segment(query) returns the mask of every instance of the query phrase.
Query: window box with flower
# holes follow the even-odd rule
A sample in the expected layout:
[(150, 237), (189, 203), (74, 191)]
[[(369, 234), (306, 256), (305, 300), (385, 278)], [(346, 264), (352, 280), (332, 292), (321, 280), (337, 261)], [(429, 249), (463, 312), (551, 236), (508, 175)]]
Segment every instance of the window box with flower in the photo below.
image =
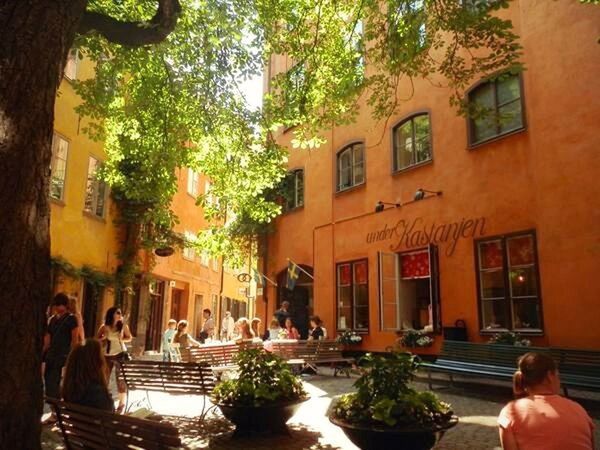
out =
[(345, 345), (357, 345), (361, 343), (363, 339), (361, 335), (360, 335), (355, 331), (350, 330), (346, 330), (336, 338), (336, 341)]
[(400, 337), (399, 337), (398, 341), (403, 347), (412, 348), (420, 348), (431, 347), (434, 342), (434, 338), (427, 332), (422, 330), (408, 329), (402, 332)]

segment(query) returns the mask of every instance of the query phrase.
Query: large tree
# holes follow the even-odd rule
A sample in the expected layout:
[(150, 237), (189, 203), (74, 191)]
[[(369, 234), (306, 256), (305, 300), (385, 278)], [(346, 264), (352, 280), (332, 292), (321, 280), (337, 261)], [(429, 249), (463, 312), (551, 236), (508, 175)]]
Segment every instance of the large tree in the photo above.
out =
[(146, 23), (122, 22), (97, 12), (86, 11), (87, 0), (57, 0), (50, 2), (42, 0), (4, 0), (0, 5), (0, 171), (3, 175), (0, 180), (0, 296), (3, 308), (0, 321), (0, 448), (36, 449), (40, 447), (40, 418), (42, 410), (41, 353), (46, 308), (50, 297), (50, 254), (48, 189), (55, 100), (67, 55), (77, 33), (96, 31), (110, 40), (129, 45), (144, 45), (160, 42), (174, 29), (181, 9), (178, 0), (160, 0), (155, 15)]
[[(220, 202), (205, 203), (208, 217), (218, 224), (229, 218), (228, 226), (212, 228), (203, 241), (215, 252), (231, 252), (280, 212), (271, 192), (284, 172), (285, 151), (274, 143), (273, 132), (279, 126), (294, 127), (296, 146), (313, 149), (323, 141), (321, 130), (353, 121), (363, 94), (374, 117), (383, 120), (396, 113), (403, 99), (410, 95), (410, 78), (428, 78), (434, 85), (448, 88), (448, 96), (460, 111), (462, 93), (474, 78), (517, 69), (520, 47), (509, 23), (494, 12), (509, 5), (509, 0), (182, 0), (90, 0), (4, 0), (0, 6), (0, 290), (4, 312), (0, 318), (0, 448), (38, 449), (42, 403), (40, 356), (46, 306), (50, 295), (49, 216), (48, 193), (54, 102), (68, 52), (74, 44), (97, 63), (96, 77), (77, 86), (85, 102), (80, 112), (94, 119), (88, 133), (105, 141), (109, 159), (103, 174), (125, 209), (163, 233), (176, 221), (169, 209), (170, 199), (176, 188), (175, 167), (194, 166), (213, 178), (213, 194)], [(290, 71), (274, 74), (262, 111), (251, 110), (238, 92), (240, 80), (259, 73), (273, 55), (285, 55), (296, 64)]]

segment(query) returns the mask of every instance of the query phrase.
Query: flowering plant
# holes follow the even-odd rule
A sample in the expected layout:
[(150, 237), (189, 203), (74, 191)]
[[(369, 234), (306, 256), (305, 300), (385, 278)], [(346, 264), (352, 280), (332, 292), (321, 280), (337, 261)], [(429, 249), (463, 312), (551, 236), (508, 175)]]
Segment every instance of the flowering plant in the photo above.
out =
[(522, 337), (519, 333), (512, 332), (508, 331), (506, 331), (495, 334), (490, 338), (489, 343), (519, 346), (523, 346), (527, 347), (531, 345), (531, 341)]
[(435, 340), (425, 332), (419, 330), (409, 329), (405, 330), (399, 340), (402, 346), (411, 348), (420, 347), (428, 347), (432, 345)]
[(349, 345), (359, 344), (362, 340), (362, 336), (361, 336), (355, 332), (350, 330), (345, 330), (342, 334), (338, 336), (336, 340), (341, 343)]

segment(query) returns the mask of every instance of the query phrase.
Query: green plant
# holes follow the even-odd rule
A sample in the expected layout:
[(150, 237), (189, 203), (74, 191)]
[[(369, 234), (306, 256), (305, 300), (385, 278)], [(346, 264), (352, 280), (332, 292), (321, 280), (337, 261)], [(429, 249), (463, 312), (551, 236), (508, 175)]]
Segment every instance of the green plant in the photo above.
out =
[(234, 406), (261, 406), (266, 404), (283, 403), (305, 398), (307, 394), (304, 390), (301, 382), (291, 371), (287, 363), (278, 356), (260, 349), (249, 349), (240, 351), (236, 359), (239, 369), (237, 378), (220, 383), (213, 392), (213, 402)]
[(531, 346), (531, 341), (522, 337), (519, 333), (512, 332), (508, 331), (506, 331), (495, 334), (490, 338), (489, 343), (495, 344), (499, 344), (519, 346)]
[(432, 392), (418, 392), (407, 385), (412, 379), (419, 363), (418, 357), (408, 353), (392, 352), (388, 357), (368, 354), (360, 360), (360, 365), (364, 368), (363, 373), (354, 385), (358, 392), (342, 395), (333, 409), (333, 417), (350, 423), (378, 427), (434, 428), (448, 422), (453, 414), (450, 405), (441, 401)]

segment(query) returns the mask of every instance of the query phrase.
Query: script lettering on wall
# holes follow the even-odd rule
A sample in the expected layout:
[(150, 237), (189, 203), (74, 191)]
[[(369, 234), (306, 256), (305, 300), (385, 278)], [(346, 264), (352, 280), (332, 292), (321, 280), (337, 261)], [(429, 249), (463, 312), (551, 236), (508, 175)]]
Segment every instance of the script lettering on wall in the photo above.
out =
[(371, 243), (391, 240), (390, 250), (397, 252), (403, 249), (407, 249), (424, 246), (430, 244), (445, 245), (445, 254), (450, 257), (454, 252), (459, 239), (464, 238), (473, 238), (485, 235), (485, 218), (481, 217), (476, 219), (462, 218), (460, 222), (444, 223), (440, 224), (434, 222), (429, 225), (425, 224), (422, 218), (416, 218), (411, 221), (403, 219), (399, 220), (395, 225), (390, 227), (386, 223), (383, 228), (368, 233), (366, 239), (367, 243)]

